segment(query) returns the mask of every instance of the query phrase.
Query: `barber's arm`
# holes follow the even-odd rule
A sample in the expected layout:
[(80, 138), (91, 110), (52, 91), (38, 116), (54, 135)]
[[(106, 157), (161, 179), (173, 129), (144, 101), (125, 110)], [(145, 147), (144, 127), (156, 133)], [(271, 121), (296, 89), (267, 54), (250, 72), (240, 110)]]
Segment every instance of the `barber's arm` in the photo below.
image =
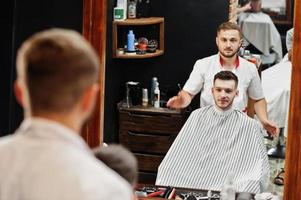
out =
[(191, 102), (191, 100), (192, 100), (194, 96), (187, 92), (188, 91), (181, 90), (178, 94), (178, 95), (173, 97), (169, 99), (167, 103), (167, 107), (179, 109), (177, 108), (184, 108), (188, 106)]
[(242, 6), (238, 8), (237, 9), (237, 14), (251, 10), (252, 6), (251, 8), (251, 4), (249, 1), (248, 3), (243, 6)]
[(267, 104), (265, 98), (259, 100), (255, 100), (254, 107), (256, 114), (263, 126), (268, 132), (269, 133), (274, 137), (279, 133), (279, 129), (277, 125), (275, 123), (268, 120), (267, 111)]

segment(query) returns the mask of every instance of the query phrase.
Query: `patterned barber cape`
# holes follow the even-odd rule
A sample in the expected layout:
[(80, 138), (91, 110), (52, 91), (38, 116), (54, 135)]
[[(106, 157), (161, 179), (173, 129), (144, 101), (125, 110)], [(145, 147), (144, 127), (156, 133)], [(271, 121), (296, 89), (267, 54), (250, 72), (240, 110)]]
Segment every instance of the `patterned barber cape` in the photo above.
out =
[(156, 185), (213, 190), (221, 190), (222, 187), (227, 177), (230, 172), (234, 173), (234, 183), (236, 191), (243, 192), (259, 193), (267, 187), (269, 176), (269, 166), (267, 154), (263, 141), (263, 131), (259, 123), (240, 111), (232, 109), (224, 112), (218, 110), (213, 106), (208, 106), (196, 110), (192, 113), (175, 140), (159, 167), (156, 181)]

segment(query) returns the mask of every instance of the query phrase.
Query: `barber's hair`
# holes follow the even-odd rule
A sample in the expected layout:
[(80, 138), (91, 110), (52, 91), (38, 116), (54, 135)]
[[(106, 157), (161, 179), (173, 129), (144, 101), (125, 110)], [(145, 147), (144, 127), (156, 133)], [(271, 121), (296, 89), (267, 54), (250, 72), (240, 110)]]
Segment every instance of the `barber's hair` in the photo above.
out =
[(95, 156), (106, 165), (117, 173), (126, 180), (133, 186), (137, 183), (138, 171), (137, 161), (136, 158), (131, 152), (121, 145), (113, 144), (110, 145), (106, 147), (99, 147), (93, 150)]
[(239, 33), (241, 39), (243, 37), (242, 34), (241, 28), (235, 23), (231, 22), (227, 21), (229, 22), (225, 22), (219, 25), (219, 27), (217, 29), (217, 35), (219, 34), (221, 30), (225, 31), (226, 30), (237, 30)]
[(17, 69), (18, 79), (23, 80), (28, 90), (30, 105), (32, 113), (41, 111), (62, 112), (68, 112), (74, 107), (87, 88), (97, 82), (98, 76), (99, 60), (92, 46), (78, 33), (72, 30), (58, 29), (50, 29), (35, 34), (25, 41), (19, 49), (17, 57)]
[(228, 71), (224, 70), (226, 71), (221, 71), (216, 74), (215, 73), (214, 80), (214, 84), (217, 79), (222, 80), (234, 80), (237, 87), (238, 83), (238, 78), (233, 72), (229, 71)]

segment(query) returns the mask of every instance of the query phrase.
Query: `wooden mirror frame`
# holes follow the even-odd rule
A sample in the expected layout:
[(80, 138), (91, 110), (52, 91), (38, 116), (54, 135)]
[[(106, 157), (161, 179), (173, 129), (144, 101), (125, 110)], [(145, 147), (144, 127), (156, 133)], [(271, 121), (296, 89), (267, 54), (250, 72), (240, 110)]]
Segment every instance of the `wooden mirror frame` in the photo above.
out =
[[(300, 190), (301, 186), (301, 125), (300, 121), (301, 117), (301, 58), (301, 23), (300, 25), (301, 17), (301, 0), (295, 0), (294, 5), (294, 39), (293, 44), (294, 48), (293, 52), (292, 69), (292, 77), (290, 106), (289, 119), (287, 144), (286, 145), (285, 175), (284, 196), (284, 200), (301, 200), (301, 194)], [(105, 64), (106, 34), (106, 13), (107, 7), (106, 0), (83, 0), (84, 7), (83, 16), (83, 34), (92, 44), (96, 49), (100, 57), (101, 67), (99, 78), (100, 87), (101, 93), (100, 91), (98, 104), (95, 110), (95, 115), (87, 126), (84, 131), (83, 136), (89, 144), (91, 146), (98, 144), (102, 141), (103, 126), (104, 96)]]
[(284, 200), (301, 200), (301, 194), (300, 190), (301, 188), (301, 125), (300, 121), (301, 117), (301, 92), (300, 88), (301, 84), (301, 28), (300, 20), (301, 22), (301, 0), (295, 0), (294, 13), (294, 32), (293, 47), (292, 68), (291, 91), (290, 104), (289, 115), (288, 134), (286, 148), (285, 173), (284, 196)]
[(104, 104), (105, 82), (105, 75), (106, 37), (106, 16), (107, 4), (106, 0), (83, 0), (83, 28), (82, 32), (84, 36), (92, 45), (95, 49), (98, 55), (100, 60), (99, 81), (100, 90), (97, 103), (96, 102), (95, 110), (94, 114), (91, 119), (84, 127), (82, 131), (82, 136), (91, 148), (97, 146), (103, 142), (103, 135), (104, 113)]

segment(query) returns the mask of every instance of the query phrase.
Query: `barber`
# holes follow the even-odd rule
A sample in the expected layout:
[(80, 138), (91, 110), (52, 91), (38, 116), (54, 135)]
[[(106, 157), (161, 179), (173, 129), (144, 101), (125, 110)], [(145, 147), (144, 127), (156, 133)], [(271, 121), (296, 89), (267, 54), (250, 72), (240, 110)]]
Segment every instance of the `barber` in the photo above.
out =
[(267, 104), (263, 92), (259, 76), (255, 65), (238, 56), (237, 52), (242, 44), (242, 34), (240, 28), (236, 24), (229, 22), (225, 22), (220, 25), (217, 30), (216, 44), (218, 48), (218, 54), (213, 55), (196, 61), (196, 62), (188, 80), (182, 90), (175, 96), (169, 99), (167, 106), (171, 108), (184, 108), (188, 106), (195, 95), (201, 92), (200, 99), (200, 106), (214, 105), (214, 101), (211, 93), (212, 83), (215, 74), (221, 71), (226, 70), (231, 71), (238, 76), (239, 82), (238, 88), (240, 93), (234, 102), (234, 107), (246, 113), (247, 111), (248, 98), (255, 100), (254, 107), (257, 117), (263, 126), (272, 136), (276, 136), (279, 131), (279, 129), (277, 125), (269, 120), (267, 114)]

